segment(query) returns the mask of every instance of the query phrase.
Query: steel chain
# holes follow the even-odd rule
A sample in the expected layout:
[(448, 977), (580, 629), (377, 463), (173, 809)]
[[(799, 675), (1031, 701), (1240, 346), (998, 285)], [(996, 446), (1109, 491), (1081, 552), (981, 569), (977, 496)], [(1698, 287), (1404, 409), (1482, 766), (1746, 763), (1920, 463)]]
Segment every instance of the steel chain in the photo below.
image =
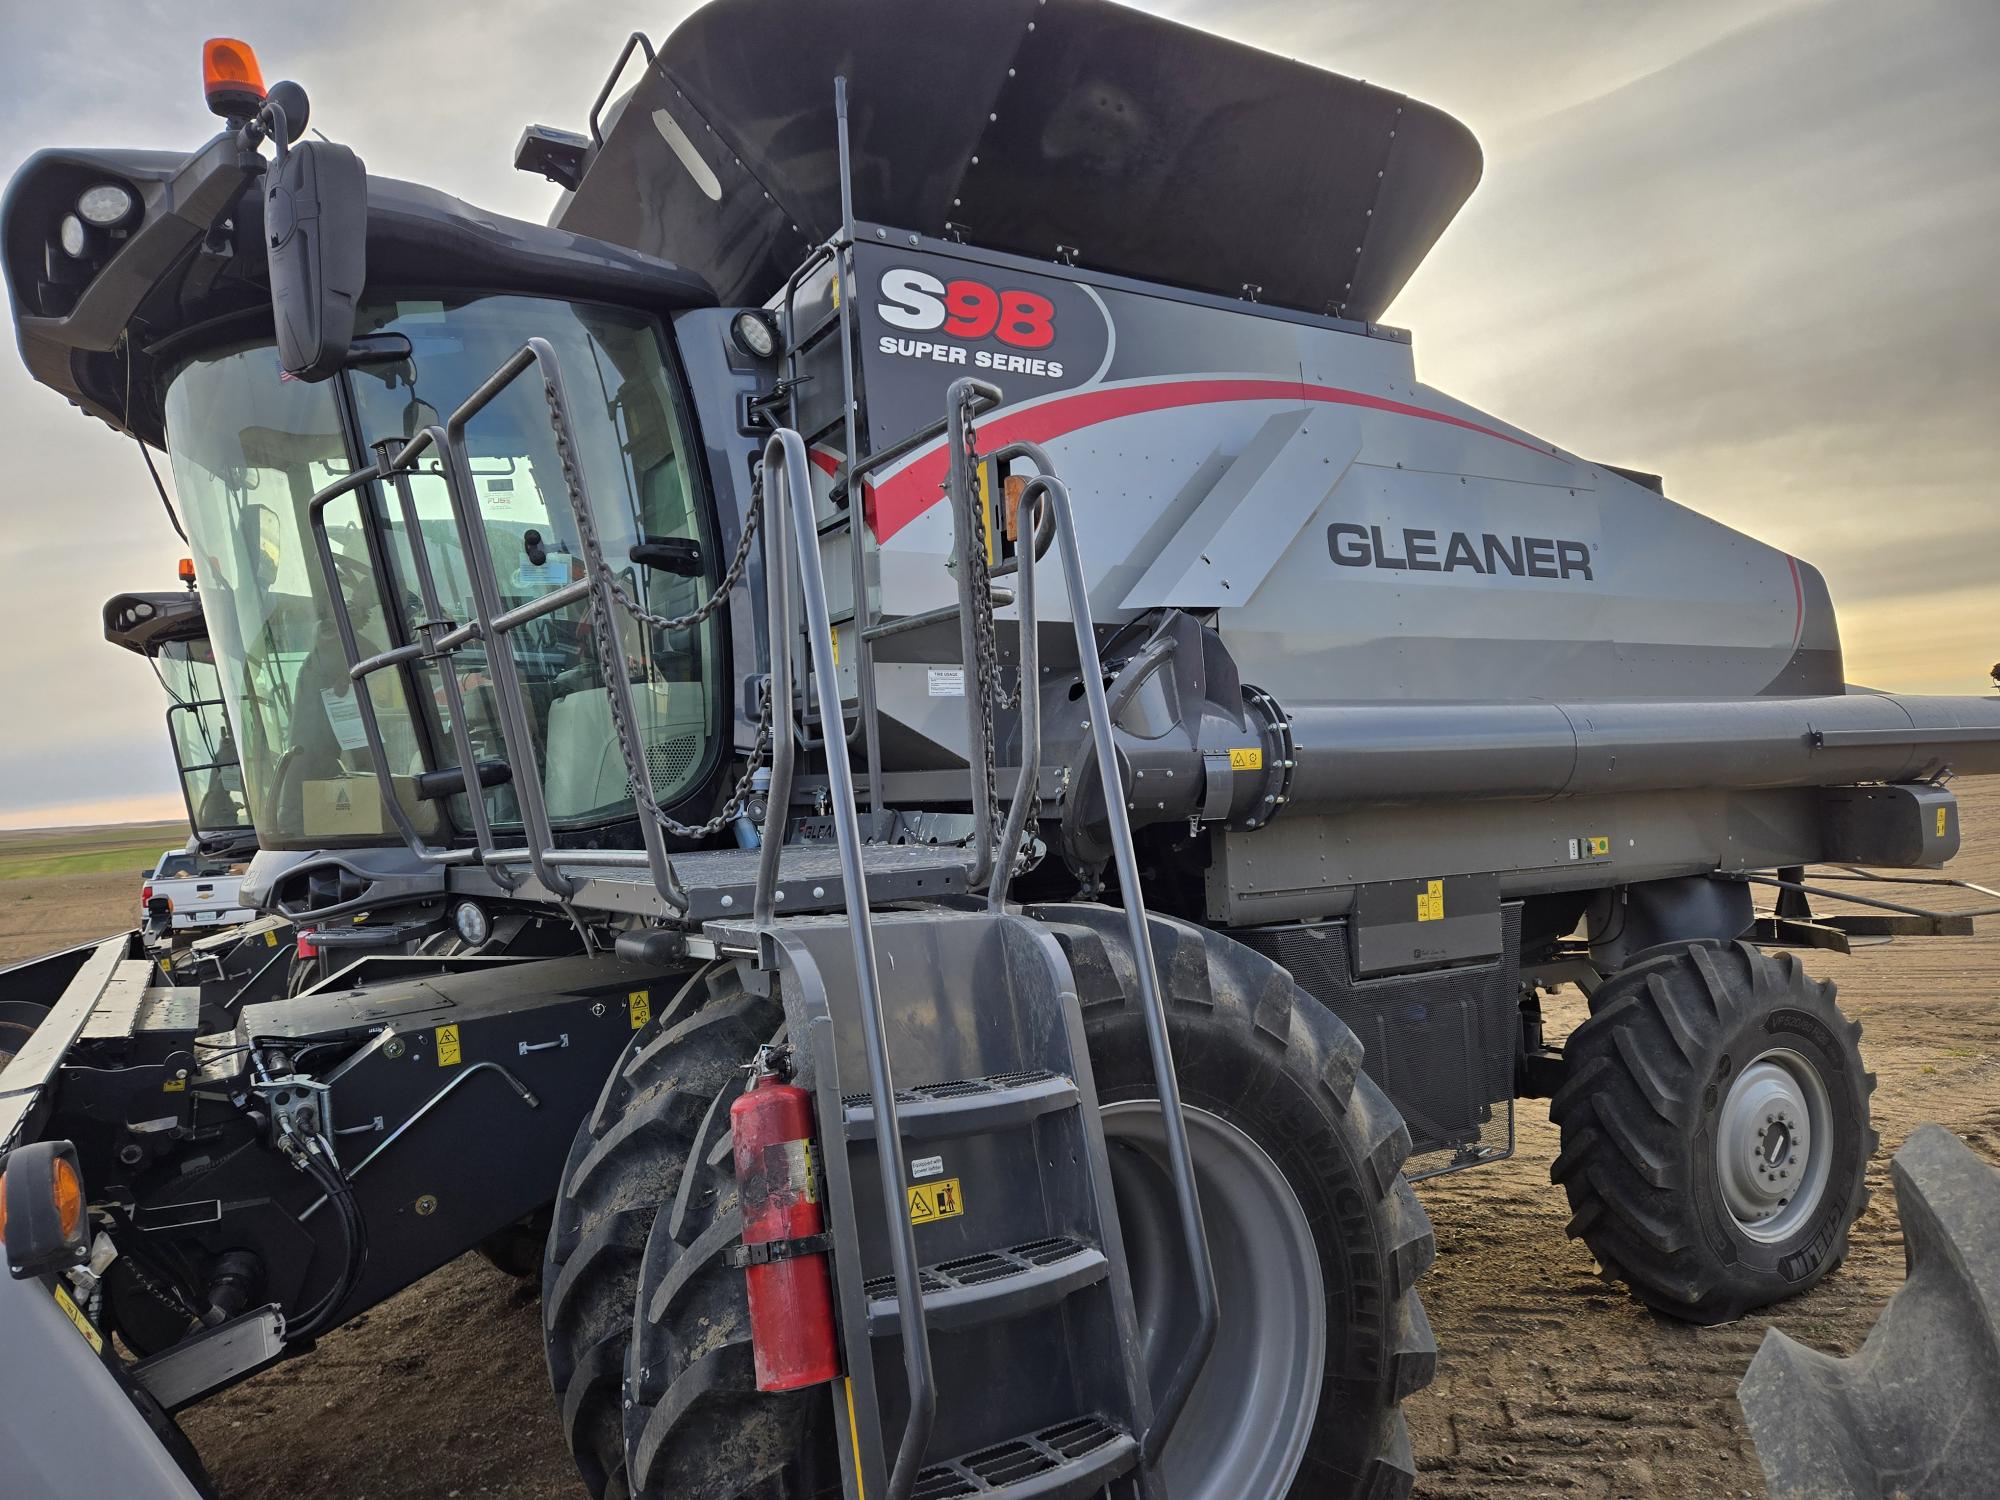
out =
[[(761, 468), (754, 478), (742, 535), (727, 572), (710, 597), (683, 617), (662, 617), (640, 607), (623, 589), (603, 555), (589, 506), (583, 496), (572, 444), (555, 384), (545, 378), (544, 385), (556, 446), (582, 545), (606, 588), (593, 588), (589, 594), (592, 632), (613, 726), (622, 751), (638, 739), (623, 711), (623, 695), (611, 690), (615, 673), (625, 671), (621, 644), (606, 594), (643, 623), (665, 630), (688, 629), (705, 622), (726, 602), (729, 591), (741, 580), (762, 512), (765, 489)], [(738, 819), (751, 800), (756, 773), (767, 763), (773, 742), (775, 711), (768, 678), (762, 686), (755, 738), (743, 770), (721, 809), (704, 823), (691, 825), (676, 821), (660, 807), (653, 793), (650, 764), (627, 764), (633, 796), (642, 814), (652, 818), (670, 836), (693, 841), (711, 837)]]
[(981, 460), (968, 396), (963, 404), (968, 482), (957, 527), (971, 583), (975, 653), (975, 682), (979, 698), (982, 729), (982, 763), (977, 769), (983, 785), (998, 868), (993, 879), (1010, 880), (1019, 861), (1020, 850), (1004, 851), (998, 848), (1005, 824), (998, 792), (995, 734), (996, 709), (1010, 711), (1018, 706), (1025, 685), (1018, 682), (1012, 693), (1002, 695), (999, 682), (999, 665), (990, 569), (985, 543), (985, 519), (981, 508), (978, 475)]

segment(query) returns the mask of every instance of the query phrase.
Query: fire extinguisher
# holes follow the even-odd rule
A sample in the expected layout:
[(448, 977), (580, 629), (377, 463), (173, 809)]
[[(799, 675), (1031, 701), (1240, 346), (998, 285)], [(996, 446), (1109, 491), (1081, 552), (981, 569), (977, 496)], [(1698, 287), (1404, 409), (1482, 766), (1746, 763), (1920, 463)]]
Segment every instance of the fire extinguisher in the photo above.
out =
[(839, 1367), (828, 1258), (830, 1238), (824, 1231), (813, 1166), (811, 1095), (780, 1077), (776, 1049), (765, 1047), (758, 1051), (747, 1090), (730, 1106), (734, 1159), (743, 1222), (742, 1241), (728, 1259), (745, 1270), (757, 1389), (772, 1393), (804, 1388), (837, 1378)]

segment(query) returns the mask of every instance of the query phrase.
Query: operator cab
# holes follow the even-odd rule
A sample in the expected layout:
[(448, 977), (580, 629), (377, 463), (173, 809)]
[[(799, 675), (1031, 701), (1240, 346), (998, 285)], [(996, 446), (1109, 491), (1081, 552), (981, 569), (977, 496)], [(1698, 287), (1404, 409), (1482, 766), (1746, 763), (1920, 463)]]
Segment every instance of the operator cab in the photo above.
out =
[[(196, 847), (207, 857), (226, 860), (241, 858), (257, 847), (234, 736), (221, 692), (221, 674), (208, 635), (202, 601), (194, 589), (190, 561), (182, 561), (189, 586), (183, 593), (132, 593), (113, 596), (103, 608), (105, 639), (145, 658), (168, 695), (167, 729)], [(189, 873), (193, 873), (195, 856), (189, 854)]]
[[(284, 162), (266, 162), (244, 117), (192, 156), (120, 151), (44, 151), (17, 175), (4, 203), (4, 261), (25, 360), (35, 375), (120, 430), (168, 450), (202, 591), (214, 681), (200, 696), (220, 700), (235, 731), (243, 809), (268, 850), (402, 843), (396, 810), (388, 807), (335, 620), (342, 604), (365, 654), (419, 641), (427, 621), (404, 506), (387, 484), (359, 483), (324, 505), (325, 566), (311, 522), (311, 501), (451, 414), (532, 335), (551, 344), (571, 396), (575, 463), (606, 561), (628, 595), (658, 617), (684, 615), (711, 592), (721, 553), (698, 434), (669, 319), (714, 301), (700, 280), (669, 264), (573, 234), (487, 214), (428, 188), (369, 178), (355, 212), (368, 266), (343, 355), (324, 379), (298, 378), (273, 323), (264, 193)], [(683, 630), (625, 625), (615, 653), (600, 652), (587, 598), (528, 623), (511, 640), (544, 801), (559, 842), (627, 844), (634, 803), (601, 663), (621, 660), (659, 806), (703, 812), (716, 797), (731, 702), (725, 640), (714, 620)], [(485, 549), (504, 611), (530, 604), (584, 576), (568, 478), (539, 386), (523, 381), (497, 395), (464, 428), (478, 524), (458, 524), (435, 447), (405, 480), (444, 614), (456, 623), (475, 618), (468, 548)], [(476, 639), (448, 657), (414, 657), (368, 680), (384, 766), (404, 816), (430, 842), (457, 843), (469, 823), (455, 748), (449, 703), (458, 701), (479, 762), (501, 758), (499, 707), (484, 645)], [(480, 777), (487, 821), (502, 828), (522, 819), (513, 769)], [(82, 200), (125, 204), (117, 227), (67, 233)], [(274, 86), (302, 118), (303, 91)]]

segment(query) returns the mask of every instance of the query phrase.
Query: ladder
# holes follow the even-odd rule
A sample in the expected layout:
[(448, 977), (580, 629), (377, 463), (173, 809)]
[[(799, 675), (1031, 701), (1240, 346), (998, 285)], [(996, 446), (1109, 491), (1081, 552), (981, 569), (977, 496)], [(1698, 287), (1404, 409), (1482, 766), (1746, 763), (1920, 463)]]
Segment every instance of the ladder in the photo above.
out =
[[(1142, 1491), (1214, 1339), (1214, 1291), (1128, 820), (1121, 799), (1109, 798), (1111, 843), (1126, 901), (1124, 920), (1165, 1121), (1169, 1160), (1198, 1310), (1198, 1332), (1164, 1392), (1149, 1393), (1136, 1363), (1130, 1291), (1071, 976), (1049, 931), (1007, 910), (1007, 894), (1026, 821), (1038, 803), (1040, 735), (1036, 648), (1036, 552), (1053, 543), (1064, 569), (1099, 773), (1117, 785), (1115, 750), (1068, 492), (1042, 449), (1020, 442), (992, 456), (1034, 465), (1021, 499), (1024, 545), (1003, 571), (1019, 574), (1022, 760), (1002, 828), (981, 767), (991, 764), (991, 699), (968, 681), (967, 723), (974, 817), (969, 884), (986, 888), (985, 910), (873, 912), (846, 736), (828, 735), (823, 749), (847, 897), (843, 918), (778, 916), (779, 841), (767, 840), (750, 924), (710, 924), (726, 947), (754, 943), (761, 965), (782, 974), (788, 1016), (815, 1094), (826, 1159), (850, 1384), (844, 1464), (856, 1493), (908, 1496), (1088, 1494), (1129, 1473)], [(806, 642), (822, 724), (843, 722), (804, 439), (784, 428), (765, 444), (766, 574), (773, 701), (789, 702), (797, 642)], [(981, 543), (972, 424), (1001, 400), (998, 389), (969, 378), (953, 383), (940, 427), (951, 447), (948, 491), (959, 558)], [(977, 631), (991, 622), (990, 574), (959, 567), (959, 614), (970, 680)], [(979, 1169), (998, 1209), (974, 1220), (966, 1178), (950, 1176), (944, 1141)], [(770, 806), (786, 807), (795, 767), (790, 736), (774, 742)], [(995, 1373), (1025, 1360), (1027, 1376), (998, 1400)], [(934, 1335), (954, 1339), (954, 1358), (941, 1372), (930, 1349)], [(917, 1254), (914, 1212), (940, 1252)], [(883, 457), (849, 465), (851, 484)], [(879, 1346), (893, 1332), (901, 1369)]]

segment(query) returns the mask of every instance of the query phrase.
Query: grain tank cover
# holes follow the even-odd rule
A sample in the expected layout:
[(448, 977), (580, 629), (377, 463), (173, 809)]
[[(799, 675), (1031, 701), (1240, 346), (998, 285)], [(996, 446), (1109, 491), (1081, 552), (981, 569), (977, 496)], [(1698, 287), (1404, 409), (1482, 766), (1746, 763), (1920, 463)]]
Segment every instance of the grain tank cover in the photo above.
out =
[(832, 79), (848, 78), (856, 218), (1050, 260), (1068, 246), (1085, 267), (1236, 297), (1250, 285), (1265, 302), (1373, 321), (1387, 307), (1478, 181), (1482, 156), (1469, 130), (1445, 114), (1400, 95), (1102, 0), (715, 0), (678, 27), (616, 116), (577, 191), (558, 212), (558, 225), (672, 259), (704, 275), (725, 302), (761, 303), (840, 221)]

